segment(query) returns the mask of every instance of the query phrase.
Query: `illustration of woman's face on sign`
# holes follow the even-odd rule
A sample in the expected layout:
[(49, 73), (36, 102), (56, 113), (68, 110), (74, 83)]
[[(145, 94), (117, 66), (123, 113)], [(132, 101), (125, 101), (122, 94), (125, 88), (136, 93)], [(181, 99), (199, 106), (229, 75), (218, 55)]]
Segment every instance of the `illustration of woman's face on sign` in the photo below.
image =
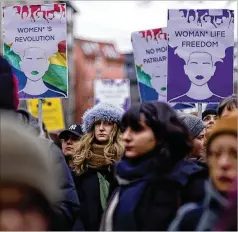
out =
[(194, 52), (190, 54), (190, 55), (186, 65), (184, 65), (184, 70), (186, 75), (187, 75), (191, 82), (198, 86), (201, 86), (205, 84), (211, 79), (215, 72), (216, 68), (216, 66), (214, 66), (211, 54), (210, 54), (206, 52)]
[(44, 50), (40, 48), (28, 48), (25, 52), (20, 63), (20, 67), (22, 72), (32, 81), (37, 81), (42, 78), (47, 71), (49, 67), (49, 62), (46, 54)]
[(167, 71), (165, 69), (161, 68), (159, 67), (160, 66), (156, 67), (156, 72), (151, 75), (151, 79), (150, 81), (152, 86), (160, 96), (166, 97), (167, 95), (167, 90), (166, 86), (167, 82)]

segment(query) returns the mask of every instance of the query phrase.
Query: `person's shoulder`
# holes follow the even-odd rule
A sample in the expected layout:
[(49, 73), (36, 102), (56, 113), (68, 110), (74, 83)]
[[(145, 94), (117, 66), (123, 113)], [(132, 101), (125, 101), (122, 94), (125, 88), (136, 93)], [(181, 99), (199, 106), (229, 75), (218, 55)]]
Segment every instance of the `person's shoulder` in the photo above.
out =
[(60, 97), (61, 98), (62, 97), (63, 98), (67, 96), (63, 93), (59, 91), (58, 91), (48, 88), (48, 90), (44, 93), (39, 96), (43, 98), (52, 97)]
[(58, 96), (65, 97), (67, 96), (63, 93), (62, 92), (50, 89), (48, 90), (53, 94), (57, 95)]
[(210, 98), (214, 98), (219, 100), (220, 101), (221, 101), (227, 97), (223, 97), (213, 93), (212, 97)]
[[(182, 94), (184, 95), (181, 95), (169, 100), (168, 102), (171, 103), (175, 101), (182, 101), (180, 100), (185, 101), (188, 97), (186, 94)], [(191, 98), (189, 98), (189, 99), (190, 99)]]
[(167, 177), (172, 180), (179, 183), (183, 186), (185, 186), (193, 177), (196, 178), (196, 176), (202, 174), (205, 176), (206, 176), (206, 172), (205, 168), (199, 165), (195, 162), (191, 160), (183, 160), (181, 161), (175, 165), (175, 166), (172, 170)]
[(189, 204), (184, 204), (184, 205), (180, 207), (175, 218), (169, 227), (168, 231), (186, 231), (190, 230), (194, 231), (199, 220), (204, 211), (203, 205), (202, 204), (192, 203), (187, 203)]

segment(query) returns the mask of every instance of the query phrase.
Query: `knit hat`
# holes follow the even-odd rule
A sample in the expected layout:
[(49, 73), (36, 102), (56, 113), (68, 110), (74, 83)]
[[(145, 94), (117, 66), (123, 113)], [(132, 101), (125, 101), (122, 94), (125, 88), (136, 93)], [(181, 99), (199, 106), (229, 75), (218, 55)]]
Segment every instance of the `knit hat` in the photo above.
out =
[(202, 120), (208, 115), (216, 115), (217, 117), (217, 111), (216, 110), (211, 108), (212, 109), (209, 109), (205, 110), (202, 114)]
[(100, 103), (87, 110), (84, 114), (82, 118), (83, 122), (82, 127), (83, 132), (86, 133), (90, 132), (95, 122), (101, 120), (109, 122), (114, 122), (118, 124), (119, 126), (123, 113), (124, 113), (123, 109), (118, 108), (113, 105), (108, 104), (104, 103)]
[(4, 59), (1, 55), (0, 57), (0, 109), (11, 110), (15, 110), (18, 108), (19, 102), (18, 87), (18, 83), (17, 79), (13, 74), (10, 66), (6, 59)]
[(187, 127), (192, 138), (193, 139), (197, 137), (205, 127), (203, 121), (196, 116), (191, 114), (187, 114), (180, 112), (178, 112), (178, 116), (181, 120)]
[(60, 183), (58, 177), (60, 175), (59, 170), (55, 171), (55, 166), (53, 162), (53, 157), (49, 156), (48, 152), (49, 152), (44, 143), (23, 126), (11, 117), (8, 115), (1, 114), (0, 121), (0, 170), (1, 183), (25, 184), (39, 191), (46, 200), (52, 205), (60, 200), (61, 196), (59, 193), (60, 191)]
[(207, 143), (207, 147), (209, 147), (209, 146), (214, 139), (216, 137), (221, 134), (230, 133), (232, 133), (237, 136), (237, 123), (238, 117), (237, 119), (238, 114), (238, 110), (237, 110), (230, 115), (226, 117), (222, 118), (218, 120), (217, 121), (215, 125), (211, 131), (208, 135)]

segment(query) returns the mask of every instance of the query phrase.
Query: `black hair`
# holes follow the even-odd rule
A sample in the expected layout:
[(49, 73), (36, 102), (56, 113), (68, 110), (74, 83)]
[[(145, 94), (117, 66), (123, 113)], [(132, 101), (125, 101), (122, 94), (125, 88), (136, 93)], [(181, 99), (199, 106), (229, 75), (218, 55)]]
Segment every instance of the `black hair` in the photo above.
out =
[(226, 108), (230, 111), (234, 110), (233, 109), (238, 107), (237, 102), (237, 95), (233, 94), (233, 95), (226, 98), (222, 100), (219, 104), (217, 109), (218, 115), (218, 117), (221, 117), (222, 114), (225, 108)]
[(133, 107), (123, 115), (122, 122), (122, 131), (129, 127), (135, 131), (139, 131), (142, 127), (140, 123), (141, 119), (141, 115), (144, 115), (146, 125), (151, 128), (158, 142), (158, 146), (154, 149), (160, 153), (155, 152), (156, 156), (156, 161), (161, 167), (167, 168), (171, 167), (191, 153), (192, 149), (192, 143), (187, 127), (181, 122), (177, 116), (176, 112), (170, 106), (165, 103), (159, 102), (147, 102)]

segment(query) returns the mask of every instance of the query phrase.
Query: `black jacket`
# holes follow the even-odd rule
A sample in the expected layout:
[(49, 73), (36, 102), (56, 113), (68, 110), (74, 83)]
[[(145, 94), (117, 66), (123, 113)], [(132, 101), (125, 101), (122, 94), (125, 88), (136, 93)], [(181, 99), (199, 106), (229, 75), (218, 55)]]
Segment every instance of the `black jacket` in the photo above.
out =
[(217, 223), (221, 220), (221, 216), (223, 211), (229, 204), (228, 200), (218, 193), (214, 188), (210, 182), (206, 182), (205, 188), (206, 190), (206, 195), (203, 203), (195, 204), (197, 203), (191, 203), (183, 205), (179, 210), (176, 217), (171, 224), (168, 230), (171, 231), (212, 231), (215, 227)]
[[(54, 160), (56, 166), (59, 171), (58, 173), (62, 173), (61, 180), (61, 187), (63, 198), (54, 208), (54, 214), (52, 218), (52, 226), (51, 230), (63, 231), (66, 230), (72, 230), (74, 224), (77, 217), (78, 223), (78, 230), (84, 230), (83, 224), (80, 223), (80, 219), (78, 215), (80, 208), (79, 200), (78, 199), (76, 190), (71, 173), (65, 161), (64, 155), (60, 149), (55, 145), (53, 141), (46, 139), (42, 137), (39, 137), (39, 142), (47, 146), (49, 148), (48, 153)], [(32, 128), (36, 136), (39, 136), (40, 134), (39, 124), (38, 124), (37, 120), (26, 111), (24, 110), (18, 110), (18, 115), (22, 121), (24, 119), (26, 125)]]
[[(206, 175), (203, 168), (199, 166), (193, 161), (181, 161), (167, 176), (166, 178), (155, 181), (148, 184), (144, 193), (141, 198), (139, 203), (134, 213), (134, 219), (135, 221), (131, 224), (136, 225), (133, 229), (135, 232), (136, 230), (143, 231), (161, 231), (166, 230), (176, 214), (177, 209), (185, 202), (192, 201), (199, 201), (204, 197), (204, 192), (202, 191), (197, 192), (198, 188), (203, 190), (203, 185)], [(111, 223), (113, 230), (117, 230), (124, 231), (129, 229), (122, 224), (118, 225), (114, 225), (113, 217), (115, 216), (116, 208), (112, 217), (108, 220), (108, 210), (112, 204), (115, 194), (111, 199), (109, 205), (106, 212), (103, 217), (101, 226), (101, 230), (109, 230), (110, 226), (108, 228), (108, 222)], [(186, 191), (188, 187), (193, 190), (190, 194)], [(194, 196), (193, 193), (197, 193)], [(193, 187), (197, 189), (192, 189)]]
[[(74, 178), (75, 184), (80, 202), (80, 212), (81, 212), (79, 216), (82, 221), (86, 231), (95, 231), (99, 230), (101, 219), (103, 212), (100, 199), (100, 189), (98, 177), (96, 172), (100, 172), (109, 183), (110, 185), (109, 194), (109, 198), (113, 191), (117, 186), (117, 182), (114, 176), (114, 172), (112, 167), (110, 165), (110, 169), (107, 167), (99, 169), (95, 169), (89, 168), (86, 172), (81, 175), (73, 174)], [(78, 230), (78, 223), (77, 221), (74, 230)]]

